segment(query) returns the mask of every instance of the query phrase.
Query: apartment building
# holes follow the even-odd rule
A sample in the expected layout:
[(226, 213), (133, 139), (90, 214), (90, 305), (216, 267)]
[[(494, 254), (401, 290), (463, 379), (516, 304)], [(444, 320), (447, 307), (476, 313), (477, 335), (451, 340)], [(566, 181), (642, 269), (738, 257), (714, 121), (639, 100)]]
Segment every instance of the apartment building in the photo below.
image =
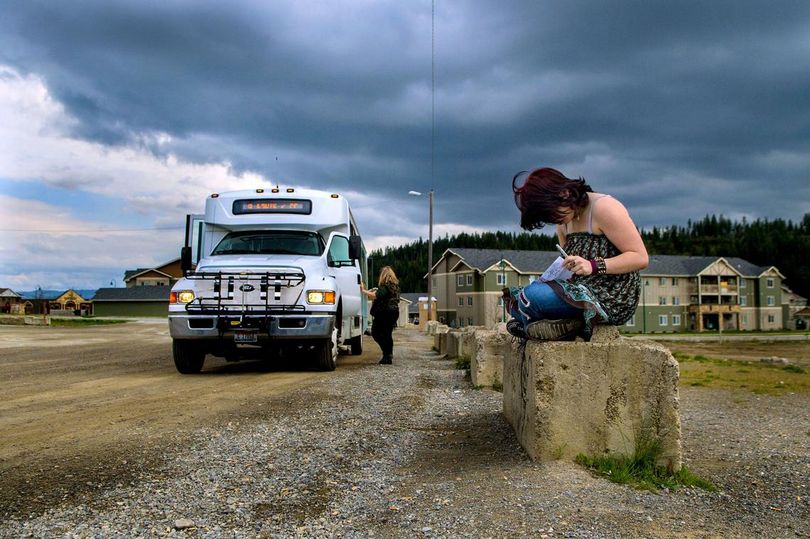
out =
[[(784, 277), (775, 266), (757, 266), (741, 258), (662, 255), (650, 256), (650, 264), (642, 273), (642, 296), (636, 313), (622, 329), (629, 332), (660, 332), (740, 330), (773, 330), (793, 327), (784, 303), (782, 282)], [(461, 327), (469, 325), (491, 326), (509, 318), (501, 299), (502, 287), (525, 286), (540, 275), (558, 256), (557, 252), (451, 248), (445, 251), (432, 269), (430, 276), (438, 306), (438, 317), (446, 323)]]

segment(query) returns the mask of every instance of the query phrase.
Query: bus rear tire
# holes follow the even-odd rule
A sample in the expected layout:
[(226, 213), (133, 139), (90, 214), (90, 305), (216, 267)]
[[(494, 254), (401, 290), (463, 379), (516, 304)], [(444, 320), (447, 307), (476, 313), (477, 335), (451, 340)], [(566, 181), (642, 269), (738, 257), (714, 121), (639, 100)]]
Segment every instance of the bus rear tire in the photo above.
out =
[(362, 355), (363, 349), (363, 345), (362, 341), (363, 335), (361, 334), (350, 339), (349, 342), (351, 349), (351, 355)]
[(182, 340), (173, 340), (172, 348), (174, 361), (177, 371), (182, 374), (196, 374), (201, 371), (205, 360), (205, 353), (201, 347), (194, 341)]

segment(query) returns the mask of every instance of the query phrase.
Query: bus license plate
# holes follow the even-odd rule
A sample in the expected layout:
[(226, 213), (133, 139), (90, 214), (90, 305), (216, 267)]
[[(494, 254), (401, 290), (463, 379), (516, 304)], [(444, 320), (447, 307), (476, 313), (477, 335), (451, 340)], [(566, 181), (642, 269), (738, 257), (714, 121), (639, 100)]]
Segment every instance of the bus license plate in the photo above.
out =
[(258, 332), (254, 330), (236, 330), (234, 334), (234, 339), (235, 343), (257, 343)]

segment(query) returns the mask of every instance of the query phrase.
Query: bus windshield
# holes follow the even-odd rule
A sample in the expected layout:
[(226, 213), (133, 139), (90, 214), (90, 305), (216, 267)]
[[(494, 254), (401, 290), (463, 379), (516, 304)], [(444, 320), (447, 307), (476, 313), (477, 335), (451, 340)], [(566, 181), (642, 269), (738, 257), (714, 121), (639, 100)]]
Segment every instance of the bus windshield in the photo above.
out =
[(212, 256), (223, 255), (262, 255), (283, 254), (313, 256), (321, 256), (325, 247), (322, 239), (318, 233), (303, 231), (241, 231), (239, 232), (232, 232), (223, 238), (211, 254)]

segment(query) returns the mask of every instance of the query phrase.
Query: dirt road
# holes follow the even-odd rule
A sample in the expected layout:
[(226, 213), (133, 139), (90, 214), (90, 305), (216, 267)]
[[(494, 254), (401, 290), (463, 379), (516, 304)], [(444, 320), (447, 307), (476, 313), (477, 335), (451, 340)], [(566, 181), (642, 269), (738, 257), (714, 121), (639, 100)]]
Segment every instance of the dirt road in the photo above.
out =
[[(229, 364), (209, 357), (201, 375), (181, 376), (174, 369), (165, 321), (87, 328), (0, 327), (0, 537), (99, 536), (200, 537), (433, 537), (810, 537), (810, 398), (806, 393), (756, 394), (744, 389), (681, 387), (681, 417), (685, 464), (721, 489), (712, 493), (696, 489), (649, 493), (610, 483), (569, 462), (534, 463), (528, 459), (503, 417), (501, 393), (475, 389), (458, 369), (431, 351), (432, 340), (415, 331), (396, 331), (394, 366), (376, 366), (379, 349), (367, 338), (364, 356), (342, 356), (334, 373), (289, 368), (270, 371), (257, 362)], [(177, 521), (192, 520), (192, 528), (180, 530)]]
[[(181, 438), (198, 428), (258, 408), (274, 395), (299, 390), (329, 374), (290, 365), (270, 368), (257, 362), (229, 363), (209, 355), (202, 375), (185, 377), (176, 372), (171, 355), (171, 342), (165, 320), (139, 320), (125, 324), (77, 328), (55, 328), (24, 326), (0, 326), (0, 433), (0, 515), (41, 509), (114, 480), (118, 483), (142, 465), (156, 466), (168, 441)], [(340, 363), (344, 371), (354, 365), (375, 362), (379, 350), (368, 337), (364, 356), (341, 356)]]

